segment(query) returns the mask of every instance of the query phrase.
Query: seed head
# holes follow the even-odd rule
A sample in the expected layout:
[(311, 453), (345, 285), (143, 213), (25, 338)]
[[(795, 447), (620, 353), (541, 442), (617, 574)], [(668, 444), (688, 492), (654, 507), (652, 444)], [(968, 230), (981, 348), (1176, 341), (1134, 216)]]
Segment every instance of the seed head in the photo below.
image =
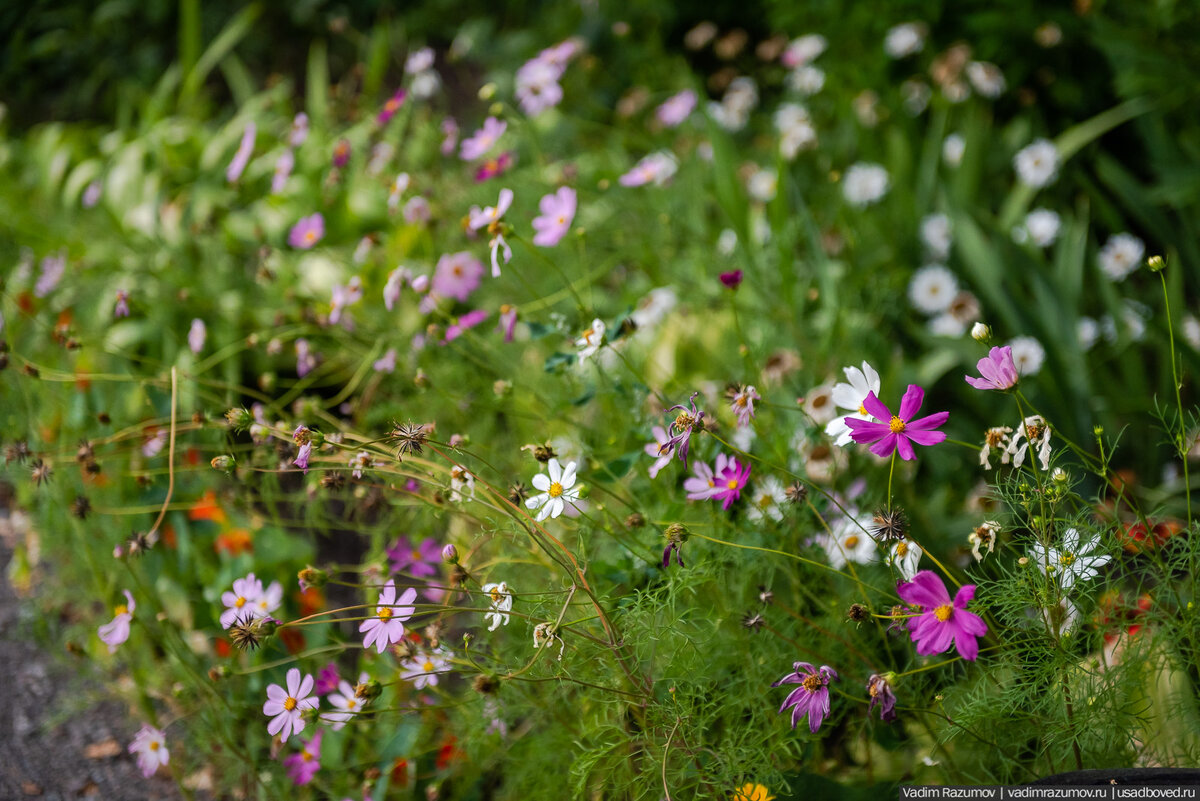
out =
[(53, 471), (51, 466), (46, 462), (39, 458), (34, 460), (32, 464), (31, 471), (32, 480), (39, 487), (46, 483), (51, 479)]
[(637, 512), (633, 512), (627, 517), (624, 522), (625, 527), (631, 529), (637, 529), (645, 526), (646, 521), (643, 515)]
[(791, 503), (797, 505), (803, 504), (807, 501), (809, 494), (809, 490), (808, 486), (798, 481), (789, 485), (785, 491), (786, 498)]
[(906, 536), (908, 529), (908, 522), (904, 511), (898, 507), (890, 509), (881, 508), (875, 511), (873, 519), (874, 523), (871, 532), (875, 539), (886, 542), (900, 540)]
[(407, 422), (396, 424), (390, 436), (396, 443), (399, 456), (414, 454), (420, 454), (428, 437), (426, 426)]
[(847, 616), (848, 620), (858, 623), (866, 621), (869, 617), (869, 611), (867, 607), (859, 603), (852, 603), (847, 612)]
[(86, 520), (91, 511), (91, 505), (89, 499), (82, 495), (78, 495), (75, 499), (72, 505), (72, 514), (76, 517), (82, 520)]
[(759, 612), (747, 612), (742, 619), (742, 625), (751, 631), (756, 633), (765, 623), (764, 617)]

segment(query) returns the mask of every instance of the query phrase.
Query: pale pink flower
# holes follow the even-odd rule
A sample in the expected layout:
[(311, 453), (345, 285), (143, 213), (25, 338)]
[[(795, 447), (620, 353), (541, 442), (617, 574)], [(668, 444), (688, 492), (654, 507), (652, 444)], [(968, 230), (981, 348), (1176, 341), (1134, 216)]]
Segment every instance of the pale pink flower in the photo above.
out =
[(517, 72), (515, 78), (515, 93), (522, 110), (530, 116), (535, 116), (561, 102), (563, 95), (562, 86), (557, 82), (563, 71), (554, 64), (539, 58), (535, 58), (525, 63)]
[(965, 376), (966, 382), (976, 389), (985, 390), (1006, 390), (1016, 385), (1018, 381), (1018, 372), (1014, 361), (1011, 347), (992, 347), (987, 357), (978, 360), (977, 367), (982, 378), (975, 378), (971, 376)]
[(492, 277), (499, 277), (501, 274), (500, 263), (508, 264), (511, 260), (513, 255), (512, 250), (502, 235), (498, 233), (489, 241), (490, 257), (492, 268)]
[(499, 192), (497, 205), (485, 207), (484, 209), (472, 208), (469, 217), (469, 225), (471, 229), (478, 230), (500, 220), (510, 207), (514, 196), (512, 190), (507, 188), (502, 188)]
[(538, 204), (542, 214), (532, 220), (532, 226), (537, 233), (531, 238), (534, 244), (543, 247), (552, 247), (558, 244), (568, 231), (571, 225), (577, 209), (577, 195), (572, 188), (563, 186), (553, 193), (545, 195)]
[(294, 117), (289, 136), (289, 144), (293, 147), (299, 147), (307, 139), (309, 128), (309, 120), (306, 113), (300, 112)]
[(164, 732), (145, 723), (128, 746), (128, 752), (136, 756), (138, 766), (146, 779), (153, 775), (159, 767), (167, 765), (169, 760), (169, 753), (166, 747)]
[(304, 711), (318, 708), (320, 699), (310, 694), (315, 680), (311, 675), (305, 674), (302, 679), (298, 668), (290, 668), (286, 675), (286, 691), (281, 685), (271, 684), (267, 687), (268, 700), (263, 705), (263, 713), (271, 719), (267, 729), (268, 733), (273, 736), (279, 734), (284, 742), (294, 733), (299, 733), (306, 727), (302, 715)]
[(294, 225), (289, 234), (288, 241), (290, 246), (301, 249), (310, 249), (322, 239), (325, 232), (323, 216), (319, 212), (302, 218)]
[(440, 652), (435, 652), (420, 653), (409, 659), (403, 661), (400, 665), (400, 678), (413, 681), (414, 689), (422, 689), (428, 686), (436, 686), (438, 682), (438, 674), (446, 672), (449, 668), (449, 663)]
[(206, 326), (202, 319), (197, 318), (192, 321), (188, 336), (188, 344), (193, 353), (198, 354), (203, 349), (206, 339)]
[(514, 332), (518, 317), (517, 307), (507, 304), (503, 304), (499, 310), (499, 322), (497, 328), (504, 331), (504, 342), (508, 343), (513, 340)]
[(466, 251), (443, 255), (439, 258), (431, 283), (432, 291), (442, 296), (465, 302), (473, 291), (479, 286), (484, 270), (483, 264)]
[(641, 186), (651, 182), (657, 185), (662, 185), (676, 172), (677, 162), (673, 155), (666, 151), (657, 151), (646, 156), (637, 163), (631, 170), (620, 177), (619, 182), (622, 186), (631, 187)]
[(672, 96), (656, 109), (656, 117), (665, 127), (672, 128), (684, 122), (696, 107), (698, 100), (696, 93), (690, 89), (686, 89)]
[(455, 119), (451, 117), (446, 117), (441, 124), (441, 131), (444, 137), (441, 146), (441, 153), (445, 156), (451, 155), (454, 151), (457, 145), (459, 130), (458, 124)]
[[(644, 445), (645, 453), (655, 458), (654, 464), (649, 468), (648, 472), (651, 479), (655, 479), (661, 470), (674, 456), (674, 447), (671, 443), (671, 438), (662, 426), (653, 426), (652, 431), (655, 441)], [(696, 466), (702, 466), (701, 462), (695, 462)]]
[(506, 132), (507, 123), (496, 118), (488, 117), (482, 127), (475, 132), (472, 136), (462, 142), (460, 149), (460, 157), (464, 160), (474, 160), (483, 156), (492, 149), (500, 138)]
[(128, 302), (129, 298), (128, 292), (124, 290), (117, 290), (116, 295), (116, 301), (114, 307), (113, 314), (114, 318), (128, 317), (130, 313)]
[(384, 587), (377, 602), (376, 617), (361, 623), (359, 631), (366, 634), (364, 641), (364, 648), (369, 648), (374, 644), (381, 655), (390, 644), (401, 641), (405, 630), (403, 623), (414, 614), (415, 608), (411, 606), (417, 595), (416, 589), (409, 587), (397, 600), (394, 580), (390, 580)]
[(252, 121), (247, 123), (238, 149), (227, 168), (227, 182), (234, 183), (238, 181), (247, 165), (253, 150), (256, 134), (256, 125)]
[(235, 622), (256, 617), (257, 604), (263, 594), (262, 582), (255, 577), (254, 573), (250, 573), (246, 577), (234, 580), (232, 592), (226, 592), (222, 594), (221, 599), (226, 608), (219, 618), (220, 625), (225, 629), (229, 629)]
[(132, 614), (136, 607), (133, 597), (128, 590), (122, 590), (127, 600), (127, 604), (119, 605), (115, 608), (113, 621), (98, 627), (98, 636), (108, 647), (110, 654), (115, 653), (118, 647), (129, 639), (130, 631), (130, 625), (132, 618)]
[(292, 149), (286, 149), (280, 155), (276, 161), (271, 186), (271, 193), (277, 194), (283, 191), (294, 167), (294, 155)]

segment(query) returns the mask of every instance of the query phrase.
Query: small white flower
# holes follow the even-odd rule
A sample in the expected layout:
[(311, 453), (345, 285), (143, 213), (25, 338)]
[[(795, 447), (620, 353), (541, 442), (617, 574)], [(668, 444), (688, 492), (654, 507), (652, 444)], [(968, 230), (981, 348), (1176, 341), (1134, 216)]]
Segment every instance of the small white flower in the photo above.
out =
[(960, 165), (965, 149), (965, 141), (963, 137), (956, 133), (951, 133), (943, 140), (942, 157), (947, 166), (954, 168)]
[(491, 619), (490, 631), (494, 631), (498, 626), (508, 624), (513, 603), (513, 596), (505, 581), (498, 583), (491, 583), (483, 585), (482, 590), (488, 595), (490, 603), (490, 611), (485, 613), (485, 617)]
[(1004, 426), (989, 428), (985, 433), (984, 444), (980, 452), (980, 465), (988, 470), (992, 469), (989, 456), (994, 449), (1001, 453), (1001, 464), (1008, 464), (1011, 457), (1009, 450), (1013, 428)]
[(1145, 251), (1145, 244), (1140, 238), (1128, 233), (1120, 233), (1110, 237), (1098, 255), (1098, 262), (1101, 269), (1110, 280), (1117, 281), (1122, 281), (1142, 264)]
[(1044, 187), (1053, 182), (1057, 175), (1059, 164), (1059, 155), (1054, 143), (1046, 139), (1038, 139), (1018, 152), (1014, 158), (1014, 166), (1020, 181), (1024, 184), (1035, 189)]
[(1012, 436), (1006, 449), (1005, 456), (1011, 457), (1012, 463), (1015, 467), (1020, 467), (1023, 463), (1028, 448), (1032, 445), (1037, 448), (1037, 455), (1043, 471), (1048, 471), (1051, 452), (1049, 442), (1051, 434), (1050, 428), (1043, 417), (1036, 415), (1032, 415), (1025, 418)]
[(811, 65), (803, 65), (791, 71), (786, 78), (788, 88), (805, 96), (812, 96), (821, 91), (825, 82), (825, 72), (819, 68)]
[(1182, 324), (1182, 333), (1185, 340), (1193, 349), (1200, 351), (1200, 321), (1193, 315), (1189, 314), (1184, 317)]
[(888, 30), (884, 42), (884, 49), (886, 54), (893, 59), (900, 59), (920, 52), (924, 47), (927, 34), (927, 28), (924, 23), (916, 22), (909, 22), (897, 25)]
[(940, 213), (936, 213), (927, 216), (921, 221), (920, 230), (921, 238), (931, 257), (936, 261), (943, 261), (948, 257), (952, 241), (952, 234), (951, 223), (947, 215)]
[[(1038, 208), (1030, 212), (1026, 217), (1023, 225), (1018, 230), (1038, 247), (1045, 248), (1051, 246), (1057, 239), (1061, 225), (1061, 218), (1056, 212), (1043, 208)], [(1023, 242), (1024, 238), (1017, 240)]]
[(927, 108), (932, 97), (932, 91), (927, 83), (918, 79), (908, 79), (901, 83), (900, 92), (905, 111), (911, 116), (916, 117), (923, 113)]
[[(678, 303), (678, 297), (675, 290), (671, 287), (660, 287), (650, 291), (640, 300), (630, 316), (636, 325), (638, 333), (651, 331), (660, 324)], [(736, 233), (733, 240), (736, 244)]]
[(968, 79), (977, 92), (982, 96), (988, 98), (996, 98), (1004, 91), (1006, 84), (1002, 71), (996, 65), (988, 62), (972, 62), (967, 63), (966, 72)]
[(831, 567), (837, 570), (844, 569), (848, 562), (859, 564), (866, 564), (872, 561), (876, 551), (876, 541), (866, 532), (873, 521), (872, 515), (856, 519), (851, 516), (845, 516), (831, 523), (830, 532), (823, 534), (819, 541), (825, 551)]
[(579, 349), (578, 360), (581, 365), (601, 347), (606, 330), (605, 322), (597, 318), (592, 321), (591, 327), (583, 332), (580, 337), (574, 342)]
[(940, 337), (957, 338), (964, 336), (967, 330), (967, 323), (947, 311), (937, 315), (929, 320), (927, 327), (931, 335)]
[(433, 67), (435, 54), (431, 47), (425, 47), (414, 51), (407, 57), (405, 65), (405, 72), (409, 74), (414, 74), (426, 71)]
[(817, 133), (809, 113), (805, 107), (794, 103), (784, 103), (774, 113), (774, 123), (781, 136), (780, 143), (781, 154), (788, 160), (794, 159), (799, 151), (815, 147), (817, 143)]
[(1093, 553), (1100, 545), (1100, 536), (1098, 532), (1085, 542), (1081, 540), (1081, 534), (1076, 528), (1070, 528), (1064, 534), (1062, 548), (1044, 548), (1041, 543), (1035, 543), (1030, 547), (1029, 558), (1043, 573), (1057, 578), (1059, 585), (1064, 591), (1070, 589), (1076, 582), (1091, 579), (1098, 575), (1098, 569), (1109, 562), (1112, 558), (1109, 554)]
[(832, 388), (831, 395), (834, 405), (850, 413), (831, 420), (825, 430), (826, 435), (834, 439), (837, 446), (844, 447), (852, 442), (851, 431), (844, 421), (847, 416), (862, 420), (871, 420), (872, 416), (866, 410), (863, 404), (868, 394), (873, 392), (878, 395), (881, 384), (879, 375), (871, 365), (864, 361), (861, 368), (850, 366), (843, 369), (847, 382), (840, 382)]
[(919, 562), (923, 552), (919, 545), (913, 541), (906, 539), (901, 539), (890, 546), (886, 559), (886, 563), (896, 568), (904, 581), (911, 581), (918, 571)]
[(1076, 334), (1079, 346), (1081, 350), (1086, 352), (1092, 348), (1100, 336), (1100, 326), (1097, 321), (1089, 317), (1082, 317), (1077, 321), (1076, 328)]
[(787, 66), (792, 68), (806, 64), (812, 61), (824, 52), (827, 46), (827, 40), (821, 34), (809, 34), (797, 38), (788, 45), (781, 57), (781, 61)]
[(1001, 530), (1000, 525), (997, 521), (985, 521), (968, 535), (968, 541), (972, 549), (972, 554), (976, 561), (982, 561), (986, 555), (991, 554), (994, 550), (997, 538)]
[(843, 194), (848, 203), (857, 208), (863, 208), (880, 200), (888, 191), (890, 184), (889, 176), (885, 168), (877, 164), (860, 162), (852, 165), (848, 168), (843, 179)]
[(738, 239), (737, 234), (733, 229), (726, 228), (721, 231), (717, 241), (717, 249), (720, 254), (726, 256), (732, 255), (737, 244)]
[(537, 474), (532, 480), (532, 484), (540, 493), (527, 499), (525, 504), (528, 509), (540, 509), (536, 518), (538, 523), (549, 517), (556, 518), (563, 513), (566, 502), (579, 500), (579, 489), (575, 487), (576, 477), (576, 461), (568, 462), (565, 467), (561, 466), (556, 458), (551, 458), (547, 464), (547, 474)]
[(1034, 338), (1026, 336), (1020, 336), (1012, 339), (1006, 345), (1012, 349), (1013, 361), (1019, 375), (1024, 376), (1033, 375), (1040, 371), (1046, 355), (1044, 347)]
[(546, 621), (535, 626), (533, 633), (534, 648), (551, 647), (556, 640), (560, 646), (557, 658), (561, 661), (565, 647), (565, 643), (555, 630), (553, 624)]
[(747, 509), (747, 516), (750, 521), (760, 522), (768, 518), (775, 521), (780, 521), (783, 517), (782, 505), (787, 499), (786, 491), (781, 481), (776, 476), (767, 476), (755, 485), (750, 497), (750, 503)]
[(459, 465), (454, 465), (450, 471), (450, 501), (457, 503), (473, 499), (475, 490), (475, 478), (473, 474)]
[(934, 315), (948, 310), (958, 291), (957, 281), (953, 273), (941, 264), (930, 264), (921, 268), (913, 275), (908, 288), (909, 299), (914, 308), (928, 315)]
[(753, 199), (764, 203), (769, 202), (777, 195), (778, 177), (774, 170), (764, 169), (758, 169), (747, 179), (747, 191)]
[(833, 393), (833, 385), (826, 383), (810, 389), (805, 395), (803, 408), (816, 424), (822, 425), (830, 422), (837, 414)]

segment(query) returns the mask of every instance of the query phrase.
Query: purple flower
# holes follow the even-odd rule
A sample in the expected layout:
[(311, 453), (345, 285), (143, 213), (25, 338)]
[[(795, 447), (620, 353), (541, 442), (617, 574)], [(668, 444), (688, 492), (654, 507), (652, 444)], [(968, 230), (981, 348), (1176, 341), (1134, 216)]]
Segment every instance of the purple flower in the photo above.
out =
[(514, 331), (518, 316), (516, 307), (508, 304), (503, 304), (499, 310), (499, 318), (498, 329), (504, 330), (504, 343), (510, 343), (513, 339)]
[[(684, 487), (688, 500), (708, 500), (716, 490), (716, 482), (713, 468), (706, 463), (698, 461), (692, 464), (693, 476), (684, 480)], [(728, 458), (725, 454), (718, 454), (717, 459), (717, 466), (723, 468)]]
[(401, 88), (396, 91), (394, 95), (385, 102), (377, 117), (377, 124), (381, 127), (387, 124), (394, 116), (401, 107), (406, 99), (407, 93), (405, 89)]
[(743, 280), (743, 271), (739, 269), (732, 271), (719, 273), (719, 279), (723, 285), (732, 290), (736, 290)]
[(384, 355), (373, 363), (373, 369), (379, 373), (391, 373), (395, 371), (396, 365), (397, 352), (395, 348), (389, 348)]
[(976, 389), (983, 390), (1006, 390), (1016, 385), (1018, 381), (1018, 375), (1013, 356), (1011, 347), (992, 347), (987, 357), (979, 360), (977, 364), (977, 368), (982, 378), (976, 378), (969, 376), (965, 376), (966, 382)]
[(35, 297), (42, 298), (49, 294), (58, 284), (65, 273), (66, 263), (65, 252), (61, 252), (55, 255), (43, 257), (40, 265), (41, 271), (34, 288)]
[(320, 670), (316, 677), (315, 684), (315, 694), (319, 696), (323, 696), (333, 692), (338, 688), (340, 679), (336, 662), (330, 662)]
[(662, 563), (663, 568), (669, 567), (671, 554), (673, 551), (676, 557), (677, 563), (681, 568), (685, 566), (682, 559), (681, 548), (681, 543), (672, 541), (664, 548)]
[(789, 694), (779, 709), (780, 714), (789, 707), (793, 707), (791, 722), (794, 729), (801, 718), (808, 715), (810, 732), (817, 732), (821, 724), (830, 711), (828, 684), (833, 680), (838, 680), (838, 674), (831, 667), (823, 666), (818, 670), (810, 663), (796, 661), (793, 666), (794, 671), (770, 685), (776, 687), (786, 684), (800, 684)]
[(351, 155), (351, 147), (350, 142), (346, 139), (342, 137), (335, 145), (332, 156), (332, 163), (335, 168), (343, 168), (348, 162)]
[(390, 580), (384, 587), (379, 596), (376, 609), (377, 617), (361, 622), (359, 631), (365, 633), (364, 648), (370, 648), (374, 643), (380, 655), (390, 645), (403, 639), (405, 629), (403, 623), (414, 614), (415, 609), (412, 604), (417, 594), (416, 588), (408, 587), (397, 600), (394, 580)]
[(317, 363), (316, 355), (311, 350), (309, 342), (303, 338), (298, 338), (294, 344), (297, 360), (297, 375), (302, 378), (314, 369)]
[(851, 416), (844, 418), (845, 423), (851, 430), (851, 439), (860, 444), (874, 443), (869, 450), (877, 456), (885, 457), (897, 450), (904, 461), (916, 459), (912, 443), (929, 446), (945, 441), (947, 435), (943, 432), (933, 430), (944, 424), (949, 416), (949, 412), (939, 412), (916, 420), (912, 419), (923, 403), (924, 391), (920, 386), (910, 384), (902, 399), (898, 415), (893, 416), (888, 408), (878, 400), (874, 392), (869, 393), (863, 402), (863, 407), (877, 419), (873, 421), (861, 420)]
[(128, 317), (131, 313), (128, 304), (129, 295), (125, 290), (117, 290), (116, 295), (116, 300), (113, 312), (114, 318)]
[(930, 570), (917, 572), (911, 582), (898, 582), (897, 593), (903, 601), (921, 608), (921, 614), (910, 622), (910, 639), (917, 643), (917, 654), (928, 655), (943, 653), (954, 645), (964, 660), (974, 661), (978, 654), (977, 638), (985, 635), (988, 629), (981, 617), (966, 610), (967, 603), (974, 597), (976, 585), (960, 586), (952, 602), (942, 579)]
[(872, 674), (867, 684), (867, 690), (871, 698), (868, 711), (873, 711), (878, 705), (881, 721), (891, 723), (897, 718), (894, 709), (896, 703), (896, 698), (893, 692), (889, 681), (885, 676), (878, 674)]
[(301, 112), (295, 115), (289, 135), (289, 144), (293, 147), (299, 147), (307, 139), (309, 128), (309, 119), (306, 113)]
[(298, 786), (310, 783), (320, 767), (320, 751), (323, 732), (319, 728), (304, 745), (301, 751), (287, 756), (283, 761), (288, 773), (294, 784)]
[(514, 162), (513, 152), (509, 151), (505, 151), (495, 158), (486, 161), (477, 168), (475, 175), (475, 182), (481, 183), (503, 174), (511, 168)]
[(577, 209), (577, 197), (574, 190), (565, 186), (560, 188), (554, 193), (545, 195), (539, 202), (539, 208), (542, 214), (532, 220), (532, 226), (537, 232), (532, 238), (533, 244), (542, 247), (552, 247), (558, 244), (568, 231), (571, 225)]
[(294, 459), (294, 464), (303, 470), (306, 475), (309, 466), (309, 460), (313, 447), (311, 442), (307, 442), (300, 446), (297, 456)]
[(310, 249), (323, 238), (325, 231), (323, 216), (319, 212), (302, 218), (294, 225), (289, 234), (288, 242), (291, 247), (302, 249)]
[(294, 155), (292, 149), (285, 149), (278, 158), (275, 164), (271, 187), (271, 193), (277, 194), (283, 191), (294, 166)]
[(696, 93), (689, 88), (674, 95), (660, 105), (656, 110), (656, 116), (660, 123), (669, 128), (673, 128), (684, 122), (696, 107), (698, 100)]
[(660, 470), (674, 457), (674, 446), (670, 444), (670, 439), (665, 429), (660, 426), (653, 426), (652, 431), (655, 441), (644, 446), (644, 452), (657, 459), (648, 471), (650, 478), (655, 479)]
[(691, 436), (694, 430), (703, 430), (704, 412), (699, 410), (694, 402), (695, 397), (700, 393), (695, 392), (689, 397), (690, 411), (683, 405), (672, 406), (668, 411), (681, 410), (668, 428), (669, 442), (675, 448), (681, 461), (686, 465)]
[(193, 353), (198, 354), (203, 349), (206, 339), (206, 325), (201, 319), (197, 318), (192, 321), (188, 336), (188, 344)]
[(464, 160), (470, 161), (484, 156), (496, 143), (505, 132), (507, 127), (507, 123), (496, 118), (488, 117), (482, 127), (470, 137), (462, 142), (460, 149), (460, 157)]
[(247, 123), (239, 147), (227, 168), (226, 178), (228, 183), (236, 183), (241, 176), (252, 154), (257, 130), (253, 121)]
[(419, 546), (414, 546), (407, 537), (402, 536), (385, 553), (391, 561), (391, 572), (396, 573), (405, 573), (417, 577), (431, 577), (437, 575), (443, 549), (434, 538), (427, 538), (421, 542)]
[(477, 326), (486, 320), (490, 313), (485, 310), (473, 310), (464, 314), (447, 327), (444, 337), (441, 344), (445, 345), (459, 337), (468, 330)]
[[(724, 468), (717, 471), (715, 475), (715, 487), (710, 497), (716, 500), (721, 500), (723, 510), (728, 510), (733, 503), (740, 498), (740, 493), (746, 484), (751, 471), (749, 463), (743, 465), (735, 458), (729, 458), (728, 462)], [(720, 462), (720, 457), (718, 457), (718, 465)]]
[(754, 403), (761, 399), (754, 386), (742, 386), (730, 391), (730, 406), (737, 419), (737, 426), (746, 428), (755, 414)]
[(466, 251), (443, 255), (439, 258), (431, 283), (432, 292), (464, 302), (479, 285), (484, 271), (484, 265)]

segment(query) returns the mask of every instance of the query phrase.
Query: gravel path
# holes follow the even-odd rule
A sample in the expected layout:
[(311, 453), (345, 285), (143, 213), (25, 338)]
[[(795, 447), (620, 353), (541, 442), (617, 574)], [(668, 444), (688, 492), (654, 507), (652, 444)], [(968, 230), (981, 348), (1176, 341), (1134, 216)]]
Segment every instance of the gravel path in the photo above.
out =
[(24, 515), (8, 510), (6, 494), (0, 486), (0, 601), (0, 678), (5, 684), (4, 703), (0, 705), (0, 800), (35, 798), (56, 801), (90, 798), (108, 801), (151, 801), (180, 799), (181, 795), (172, 780), (161, 776), (145, 779), (126, 749), (139, 726), (130, 719), (119, 700), (106, 699), (100, 682), (81, 678), (80, 664), (72, 665), (66, 652), (54, 653), (36, 643), (30, 632), (32, 608), (18, 599), (7, 579), (13, 537), (23, 537)]

